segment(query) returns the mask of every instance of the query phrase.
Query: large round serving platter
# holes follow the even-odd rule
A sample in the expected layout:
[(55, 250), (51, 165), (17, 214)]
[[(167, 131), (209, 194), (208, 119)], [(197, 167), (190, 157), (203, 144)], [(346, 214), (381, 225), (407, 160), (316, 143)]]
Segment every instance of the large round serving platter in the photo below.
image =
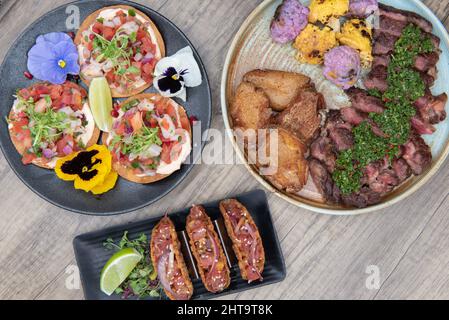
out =
[[(432, 147), (433, 161), (431, 168), (419, 177), (413, 177), (389, 195), (378, 205), (362, 209), (350, 209), (326, 204), (314, 185), (311, 178), (303, 190), (297, 195), (286, 194), (276, 189), (260, 175), (256, 167), (248, 164), (243, 151), (237, 145), (232, 129), (232, 122), (228, 109), (236, 88), (241, 81), (244, 74), (252, 69), (269, 69), (289, 71), (304, 73), (314, 79), (320, 78), (321, 72), (315, 67), (299, 63), (294, 57), (294, 50), (290, 44), (280, 45), (273, 42), (270, 35), (269, 26), (277, 7), (281, 4), (282, 0), (266, 0), (253, 11), (240, 28), (233, 41), (228, 53), (222, 75), (221, 92), (221, 100), (223, 116), (227, 133), (238, 155), (252, 175), (267, 189), (273, 193), (297, 206), (321, 213), (336, 215), (353, 215), (377, 211), (392, 205), (408, 197), (426, 184), (429, 180), (442, 166), (449, 153), (449, 121), (447, 120), (437, 126), (437, 132), (430, 136), (425, 136), (425, 140)], [(379, 2), (398, 8), (415, 12), (432, 22), (434, 28), (433, 32), (441, 39), (441, 48), (442, 52), (438, 67), (438, 78), (432, 90), (436, 95), (444, 92), (449, 93), (449, 36), (444, 26), (428, 7), (418, 0), (384, 0)], [(316, 88), (325, 96), (327, 104), (333, 104), (340, 105), (343, 101), (332, 101), (336, 88), (326, 85), (320, 85)], [(300, 0), (303, 4), (308, 5), (310, 1)], [(447, 105), (445, 110), (449, 111)]]
[[(19, 36), (8, 52), (0, 69), (0, 94), (1, 98), (0, 104), (0, 144), (6, 159), (19, 178), (32, 190), (47, 201), (62, 208), (79, 213), (93, 215), (107, 215), (122, 214), (142, 208), (151, 204), (165, 196), (178, 185), (191, 171), (197, 159), (190, 159), (189, 163), (182, 166), (181, 170), (161, 181), (147, 185), (135, 184), (120, 178), (115, 188), (106, 194), (99, 197), (74, 189), (72, 184), (59, 180), (53, 171), (42, 169), (35, 166), (24, 166), (9, 137), (8, 126), (5, 120), (12, 106), (14, 100), (13, 96), (18, 88), (25, 88), (38, 80), (31, 81), (25, 78), (23, 74), (27, 69), (27, 53), (34, 44), (39, 35), (51, 32), (65, 32), (77, 30), (67, 30), (66, 23), (68, 15), (65, 11), (73, 13), (68, 6), (75, 5), (80, 11), (81, 22), (93, 12), (103, 7), (121, 4), (132, 6), (148, 15), (160, 30), (165, 42), (167, 55), (172, 55), (186, 46), (192, 47), (196, 59), (199, 63), (203, 79), (202, 86), (188, 89), (188, 102), (176, 101), (184, 106), (189, 116), (194, 115), (201, 123), (201, 134), (210, 127), (212, 101), (210, 88), (205, 67), (202, 63), (200, 57), (186, 36), (171, 21), (149, 8), (129, 1), (89, 0), (74, 2), (57, 8), (41, 17)], [(194, 153), (198, 158), (201, 153), (197, 150), (202, 148), (204, 144), (198, 144)], [(153, 87), (145, 92), (155, 92)]]

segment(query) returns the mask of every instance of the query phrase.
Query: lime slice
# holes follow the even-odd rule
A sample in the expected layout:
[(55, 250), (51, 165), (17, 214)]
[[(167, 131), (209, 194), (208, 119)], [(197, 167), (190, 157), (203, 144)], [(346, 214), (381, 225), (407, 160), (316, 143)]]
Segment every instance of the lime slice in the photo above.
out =
[(128, 248), (120, 251), (113, 255), (106, 264), (103, 269), (101, 273), (100, 280), (100, 287), (101, 291), (110, 296), (126, 279), (130, 274), (142, 258), (143, 258), (141, 254), (134, 249)]
[(90, 107), (92, 111), (95, 121), (100, 130), (106, 132), (110, 132), (112, 127), (112, 122), (113, 122), (111, 113), (113, 109), (113, 104), (111, 91), (108, 83), (105, 77), (100, 77), (98, 78), (94, 78), (91, 82), (89, 90), (89, 99)]

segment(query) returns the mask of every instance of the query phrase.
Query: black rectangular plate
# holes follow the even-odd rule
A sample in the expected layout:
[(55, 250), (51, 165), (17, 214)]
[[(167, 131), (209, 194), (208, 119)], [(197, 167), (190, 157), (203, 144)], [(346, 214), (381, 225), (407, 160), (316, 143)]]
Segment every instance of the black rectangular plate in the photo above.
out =
[[(266, 262), (263, 274), (263, 282), (254, 282), (250, 284), (242, 279), (234, 254), (227, 244), (228, 240), (226, 233), (222, 234), (231, 265), (231, 283), (228, 289), (219, 294), (213, 294), (208, 292), (192, 270), (192, 264), (188, 253), (183, 249), (184, 256), (189, 269), (194, 288), (193, 299), (210, 299), (228, 294), (235, 293), (279, 282), (285, 279), (286, 275), (285, 262), (273, 223), (265, 192), (261, 190), (256, 190), (233, 198), (239, 200), (249, 211), (259, 229), (265, 250)], [(103, 244), (106, 239), (111, 238), (118, 242), (125, 231), (129, 231), (129, 238), (133, 239), (144, 233), (149, 237), (154, 226), (160, 221), (160, 217), (130, 224), (118, 226), (104, 230), (89, 233), (76, 237), (73, 242), (75, 254), (79, 269), (85, 297), (89, 300), (117, 300), (122, 298), (117, 295), (108, 296), (100, 291), (100, 274), (103, 267), (111, 256), (113, 252), (106, 250)], [(186, 209), (170, 215), (180, 235), (185, 229), (185, 220), (191, 208)], [(214, 201), (203, 205), (212, 220), (222, 224), (219, 208), (219, 201)], [(179, 239), (182, 244), (184, 242), (181, 235)], [(153, 297), (146, 300), (154, 300)]]

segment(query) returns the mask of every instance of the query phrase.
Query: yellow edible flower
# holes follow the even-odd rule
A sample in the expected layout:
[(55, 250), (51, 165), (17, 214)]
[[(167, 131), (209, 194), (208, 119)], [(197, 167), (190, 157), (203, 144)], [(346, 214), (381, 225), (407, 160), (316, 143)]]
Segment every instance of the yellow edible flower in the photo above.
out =
[(359, 51), (361, 59), (362, 65), (368, 69), (371, 65), (373, 60), (372, 51), (372, 28), (367, 25), (365, 21), (358, 19), (353, 19), (346, 21), (342, 28), (340, 33), (337, 34), (337, 38), (342, 45), (346, 45), (351, 47)]
[(338, 18), (346, 14), (349, 10), (349, 0), (312, 0), (309, 7), (310, 11), (309, 18), (309, 22), (313, 23), (320, 22), (324, 24), (328, 22), (330, 18), (334, 17)]
[(95, 145), (84, 151), (74, 153), (58, 160), (55, 169), (56, 175), (61, 179), (65, 181), (74, 181), (74, 185), (76, 189), (82, 190), (87, 192), (91, 191), (95, 194), (101, 194), (110, 190), (114, 187), (118, 177), (117, 173), (112, 171), (112, 157), (106, 146), (102, 145)]
[(294, 46), (298, 51), (296, 58), (303, 63), (315, 64), (319, 64), (323, 63), (324, 59), (324, 54), (329, 50), (333, 48), (337, 45), (336, 34), (333, 30), (328, 27), (321, 28), (312, 24), (308, 24), (306, 28), (299, 34), (295, 41)]

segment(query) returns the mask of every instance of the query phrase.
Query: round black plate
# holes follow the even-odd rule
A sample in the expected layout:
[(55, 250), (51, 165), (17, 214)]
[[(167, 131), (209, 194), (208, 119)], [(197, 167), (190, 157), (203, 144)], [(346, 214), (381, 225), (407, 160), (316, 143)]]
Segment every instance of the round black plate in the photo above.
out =
[[(74, 189), (73, 184), (62, 181), (57, 178), (53, 171), (42, 169), (32, 165), (24, 166), (21, 161), (21, 157), (15, 149), (10, 139), (7, 124), (5, 120), (9, 113), (14, 100), (13, 96), (17, 89), (30, 86), (35, 80), (31, 81), (26, 79), (23, 74), (26, 69), (28, 52), (39, 35), (51, 32), (67, 32), (66, 25), (67, 14), (65, 9), (70, 5), (75, 5), (79, 8), (81, 16), (81, 22), (91, 13), (103, 7), (119, 4), (125, 4), (130, 5), (147, 14), (158, 27), (164, 39), (168, 56), (187, 46), (191, 46), (198, 62), (203, 76), (203, 82), (201, 86), (188, 89), (188, 99), (186, 103), (179, 101), (186, 109), (189, 116), (193, 115), (201, 121), (201, 130), (203, 134), (210, 126), (211, 112), (212, 105), (210, 88), (205, 68), (198, 54), (184, 34), (170, 21), (158, 13), (144, 6), (128, 1), (96, 1), (88, 0), (74, 2), (55, 9), (37, 20), (19, 37), (9, 51), (0, 69), (0, 144), (5, 156), (11, 167), (22, 181), (32, 190), (40, 196), (53, 204), (65, 209), (83, 214), (98, 215), (107, 215), (122, 214), (142, 208), (151, 204), (160, 199), (171, 191), (188, 175), (197, 159), (190, 159), (190, 164), (186, 164), (176, 173), (164, 180), (150, 185), (143, 185), (131, 183), (120, 178), (115, 189), (106, 194), (99, 197)], [(202, 153), (195, 149), (194, 155), (198, 158)], [(197, 147), (200, 151), (204, 144)]]

